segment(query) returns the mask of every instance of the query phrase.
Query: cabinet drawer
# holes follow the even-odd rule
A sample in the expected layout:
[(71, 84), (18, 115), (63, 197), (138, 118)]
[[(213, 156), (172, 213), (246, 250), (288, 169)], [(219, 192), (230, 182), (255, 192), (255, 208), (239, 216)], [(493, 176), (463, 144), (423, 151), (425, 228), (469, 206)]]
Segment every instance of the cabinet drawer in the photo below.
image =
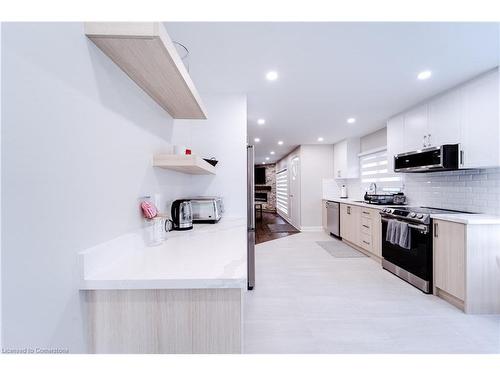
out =
[(371, 218), (373, 215), (373, 211), (370, 209), (366, 209), (368, 208), (361, 207), (361, 216), (367, 218)]
[(370, 251), (372, 251), (372, 237), (370, 234), (362, 233), (361, 232), (360, 241), (360, 246), (364, 249)]
[(372, 233), (372, 220), (368, 218), (364, 217), (361, 217), (361, 232), (364, 233), (371, 235)]

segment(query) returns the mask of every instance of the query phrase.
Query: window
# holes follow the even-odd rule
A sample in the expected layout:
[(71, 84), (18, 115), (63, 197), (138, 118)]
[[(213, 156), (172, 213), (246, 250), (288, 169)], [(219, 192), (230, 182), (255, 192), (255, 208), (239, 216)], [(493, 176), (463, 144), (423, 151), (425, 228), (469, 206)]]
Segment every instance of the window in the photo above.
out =
[(276, 174), (276, 193), (277, 209), (286, 216), (288, 216), (288, 171), (289, 170), (285, 169), (280, 171)]
[(388, 170), (388, 164), (387, 151), (385, 150), (370, 153), (360, 156), (360, 175), (362, 187), (366, 190), (371, 183), (377, 183), (377, 191), (392, 192), (398, 192), (402, 190), (403, 183), (402, 176)]

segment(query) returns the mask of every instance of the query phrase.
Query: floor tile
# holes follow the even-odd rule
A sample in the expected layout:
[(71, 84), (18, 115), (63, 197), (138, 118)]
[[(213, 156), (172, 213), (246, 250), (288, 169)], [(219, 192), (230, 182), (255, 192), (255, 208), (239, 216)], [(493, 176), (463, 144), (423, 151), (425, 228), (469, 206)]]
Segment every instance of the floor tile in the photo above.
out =
[(500, 353), (500, 315), (467, 315), (438, 297), (425, 294), (382, 268), (380, 264), (371, 258), (334, 258), (318, 245), (315, 241), (337, 241), (323, 232), (306, 232), (265, 242), (256, 246), (256, 286), (254, 290), (246, 292), (244, 306), (244, 353)]

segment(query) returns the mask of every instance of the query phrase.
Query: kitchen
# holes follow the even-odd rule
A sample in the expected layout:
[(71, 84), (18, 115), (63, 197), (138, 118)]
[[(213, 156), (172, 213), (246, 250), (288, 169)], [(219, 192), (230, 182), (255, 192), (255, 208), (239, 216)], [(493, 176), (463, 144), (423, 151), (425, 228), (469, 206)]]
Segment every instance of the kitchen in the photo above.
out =
[[(499, 23), (373, 24), (138, 22), (2, 23), (2, 348), (13, 351), (30, 346), (80, 353), (500, 353), (500, 83), (498, 59)], [(261, 244), (255, 240), (265, 228), (276, 228)], [(254, 181), (254, 173), (265, 164), (267, 174)], [(362, 70), (369, 55), (377, 66)], [(298, 52), (292, 35), (308, 48)], [(466, 50), (476, 58), (456, 61)], [(445, 54), (435, 53), (444, 43), (449, 47)], [(421, 42), (407, 46), (408, 37)], [(266, 217), (281, 221), (262, 223)], [(310, 54), (317, 57), (311, 69)]]

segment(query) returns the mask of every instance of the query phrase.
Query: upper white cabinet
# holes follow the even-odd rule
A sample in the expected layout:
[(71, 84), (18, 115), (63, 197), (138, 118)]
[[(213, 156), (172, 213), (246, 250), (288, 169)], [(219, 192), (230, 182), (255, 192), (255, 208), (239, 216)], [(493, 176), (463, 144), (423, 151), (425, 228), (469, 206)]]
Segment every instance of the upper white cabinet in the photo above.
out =
[(461, 113), (460, 109), (461, 105), (461, 96), (459, 90), (453, 90), (429, 102), (428, 109), (428, 142), (432, 148), (432, 146), (439, 146), (445, 144), (455, 144), (461, 142), (460, 132), (461, 128)]
[(387, 145), (390, 170), (393, 170), (393, 156), (397, 154), (445, 144), (461, 144), (461, 168), (480, 168), (500, 166), (500, 99), (499, 95), (500, 85), (498, 68), (432, 99), (388, 120), (387, 125)]
[(387, 125), (387, 148), (388, 168), (389, 172), (394, 170), (394, 155), (407, 151), (403, 142), (404, 138), (404, 115), (400, 115), (392, 118), (388, 120)]
[(494, 73), (483, 76), (463, 86), (461, 91), (462, 95), (462, 101), (463, 119), (461, 135), (461, 144), (463, 152), (463, 168), (469, 168), (490, 167), (500, 165), (500, 124), (499, 117), (500, 113), (499, 104), (499, 83), (498, 70)]
[(206, 112), (200, 97), (174, 45), (168, 35), (162, 23), (158, 22), (87, 22), (85, 26), (85, 34), (100, 49), (165, 110), (175, 119), (206, 119)]
[(427, 105), (421, 105), (410, 110), (404, 114), (404, 130), (405, 134), (404, 139), (404, 147), (405, 151), (410, 151), (417, 150), (428, 147), (428, 138), (429, 134), (428, 121), (428, 109)]
[(359, 159), (358, 155), (360, 151), (360, 138), (349, 138), (335, 144), (334, 145), (334, 178), (340, 179), (359, 178)]

